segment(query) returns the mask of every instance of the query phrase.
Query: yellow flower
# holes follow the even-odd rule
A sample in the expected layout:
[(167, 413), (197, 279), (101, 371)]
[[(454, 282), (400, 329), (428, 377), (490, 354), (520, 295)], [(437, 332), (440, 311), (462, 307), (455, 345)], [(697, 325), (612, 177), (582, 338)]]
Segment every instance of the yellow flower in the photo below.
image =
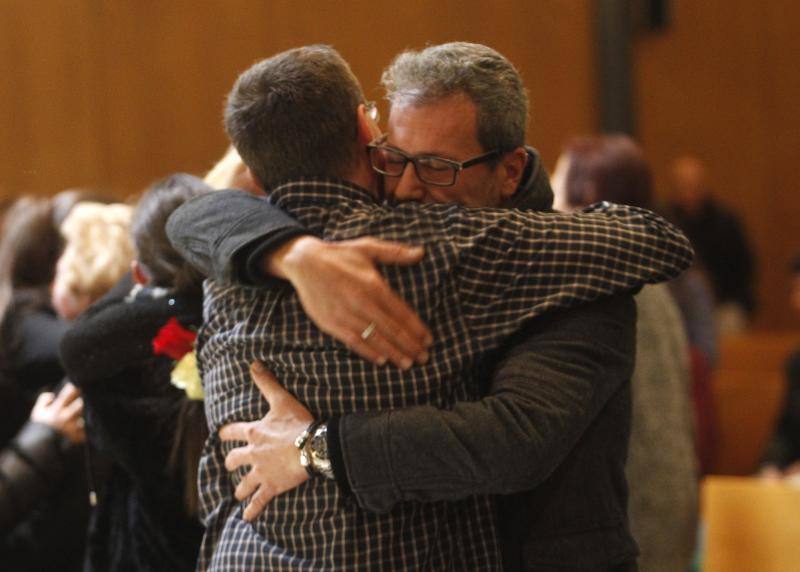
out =
[(197, 368), (196, 355), (194, 351), (190, 351), (183, 356), (176, 364), (171, 373), (171, 383), (176, 387), (185, 391), (188, 398), (192, 400), (204, 400), (204, 394), (199, 373)]

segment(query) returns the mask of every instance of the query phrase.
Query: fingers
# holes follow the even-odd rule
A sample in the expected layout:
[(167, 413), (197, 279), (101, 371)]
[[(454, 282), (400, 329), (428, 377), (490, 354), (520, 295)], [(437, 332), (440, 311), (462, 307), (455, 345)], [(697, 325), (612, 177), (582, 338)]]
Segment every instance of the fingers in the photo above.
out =
[(35, 401), (34, 409), (40, 409), (49, 406), (53, 402), (55, 398), (55, 394), (51, 392), (42, 392), (37, 398), (36, 403)]
[(57, 396), (54, 404), (61, 408), (71, 403), (80, 396), (80, 391), (71, 383), (66, 383), (59, 392)]
[[(386, 326), (385, 323), (394, 324), (393, 320), (387, 319), (386, 315), (379, 311), (374, 311), (372, 315), (379, 315), (383, 317), (369, 321), (365, 318), (361, 318), (361, 325), (352, 324), (349, 328), (331, 332), (331, 334), (343, 341), (351, 350), (366, 359), (378, 365), (383, 365), (388, 361), (400, 368), (407, 369), (414, 363), (422, 364), (427, 361), (428, 355), (426, 347), (415, 342), (398, 326), (394, 325)], [(375, 327), (370, 335), (365, 339), (361, 336), (370, 323), (375, 323)]]
[[(428, 361), (428, 349), (431, 339), (430, 334), (416, 335), (410, 332), (411, 322), (418, 320), (412, 311), (403, 321), (399, 321), (387, 313), (383, 313), (382, 326), (376, 328), (372, 341), (372, 345), (377, 351), (386, 353), (395, 364), (397, 359), (392, 359), (392, 355), (401, 354), (409, 363), (403, 367), (410, 367), (412, 361), (422, 365)], [(425, 332), (428, 331), (422, 326)]]
[(347, 331), (343, 331), (332, 335), (343, 340), (350, 350), (365, 359), (380, 366), (384, 365), (387, 361), (387, 357), (373, 348), (357, 334)]
[(386, 320), (384, 327), (396, 336), (402, 338), (402, 343), (424, 350), (431, 346), (433, 340), (431, 332), (412, 308), (399, 297), (387, 285), (388, 295), (380, 297), (377, 301), (380, 305)]
[(287, 391), (282, 387), (273, 374), (266, 369), (260, 361), (256, 361), (251, 364), (250, 372), (253, 380), (263, 396), (270, 405), (271, 410), (278, 406), (280, 400), (286, 397)]
[(65, 419), (71, 420), (81, 416), (83, 412), (83, 400), (80, 398), (78, 398), (73, 401), (65, 406), (63, 410), (63, 414)]
[(235, 498), (240, 501), (244, 500), (254, 493), (254, 492), (259, 486), (258, 480), (254, 472), (250, 471), (245, 476), (238, 485), (235, 490)]
[(75, 444), (79, 444), (85, 442), (86, 438), (85, 428), (79, 425), (72, 434), (68, 436), (68, 439)]
[(255, 493), (248, 504), (243, 514), (243, 518), (248, 521), (253, 521), (263, 512), (267, 505), (274, 497), (265, 486), (261, 486)]
[[(376, 325), (374, 332), (367, 340), (362, 343), (369, 344), (370, 349), (382, 355), (388, 356), (388, 360), (396, 366), (406, 370), (411, 367), (414, 361), (407, 352), (399, 350), (396, 344), (391, 343), (387, 337), (383, 334)], [(410, 355), (416, 355), (412, 353)]]
[(223, 426), (219, 431), (219, 436), (222, 441), (239, 441), (248, 442), (248, 429), (251, 423), (243, 422), (233, 423)]
[(432, 341), (431, 335), (418, 317), (389, 287), (385, 286), (380, 293), (380, 297), (365, 301), (362, 305), (362, 310), (369, 318), (364, 327), (372, 321), (377, 325), (371, 336), (364, 340), (373, 350), (387, 357), (391, 362), (400, 367), (409, 367), (414, 361), (421, 364), (427, 362), (427, 349)]
[(231, 450), (225, 458), (225, 468), (230, 472), (235, 470), (241, 466), (251, 464), (250, 459), (250, 451), (249, 447), (242, 447)]
[(400, 243), (367, 237), (353, 241), (353, 246), (372, 258), (376, 262), (383, 264), (393, 264), (410, 265), (418, 262), (424, 257), (424, 248), (421, 246), (413, 246)]
[[(405, 358), (422, 363), (426, 361), (426, 351), (432, 342), (431, 333), (416, 313), (381, 278), (373, 284), (373, 289), (362, 303), (367, 324), (375, 322), (395, 357), (377, 348), (384, 344), (379, 342), (369, 344), (398, 366), (397, 353), (403, 354)], [(372, 258), (374, 262), (411, 264), (420, 261), (425, 251), (422, 247), (412, 247), (398, 243), (369, 238), (364, 238), (353, 241), (353, 247)]]

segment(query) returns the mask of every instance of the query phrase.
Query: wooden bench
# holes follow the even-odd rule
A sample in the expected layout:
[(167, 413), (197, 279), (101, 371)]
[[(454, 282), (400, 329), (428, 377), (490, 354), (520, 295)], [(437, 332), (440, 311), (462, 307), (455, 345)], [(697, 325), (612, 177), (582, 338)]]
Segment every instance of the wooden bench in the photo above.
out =
[(784, 365), (787, 358), (793, 350), (800, 346), (800, 335), (792, 333), (753, 333), (723, 339), (720, 348), (720, 360), (712, 384), (717, 418), (718, 442), (712, 473), (726, 475), (750, 475), (756, 470), (765, 444), (769, 438), (782, 405), (785, 391)]
[(754, 478), (712, 476), (703, 480), (701, 492), (703, 518), (705, 525), (703, 559), (703, 572), (795, 572), (800, 569), (800, 486), (778, 483), (766, 483)]

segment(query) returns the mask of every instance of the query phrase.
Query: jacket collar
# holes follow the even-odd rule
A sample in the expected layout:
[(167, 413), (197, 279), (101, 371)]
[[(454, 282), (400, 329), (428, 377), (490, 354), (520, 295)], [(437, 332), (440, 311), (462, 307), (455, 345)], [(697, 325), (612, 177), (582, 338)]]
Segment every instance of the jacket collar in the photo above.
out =
[(503, 207), (539, 211), (552, 211), (553, 193), (549, 180), (549, 176), (542, 164), (541, 157), (536, 149), (526, 146), (525, 148), (528, 155), (528, 160), (522, 180), (514, 195), (502, 205)]

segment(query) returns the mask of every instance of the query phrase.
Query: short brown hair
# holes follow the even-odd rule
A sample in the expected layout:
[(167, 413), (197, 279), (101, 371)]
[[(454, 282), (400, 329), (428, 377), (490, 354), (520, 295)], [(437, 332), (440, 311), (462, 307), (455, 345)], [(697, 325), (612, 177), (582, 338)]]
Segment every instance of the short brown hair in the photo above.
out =
[(257, 63), (240, 75), (228, 97), (225, 113), (225, 128), (231, 140), (245, 163), (266, 189), (286, 180), (304, 177), (342, 176), (353, 166), (357, 151), (357, 107), (364, 101), (361, 87), (344, 59), (331, 46), (313, 45), (286, 51)]

